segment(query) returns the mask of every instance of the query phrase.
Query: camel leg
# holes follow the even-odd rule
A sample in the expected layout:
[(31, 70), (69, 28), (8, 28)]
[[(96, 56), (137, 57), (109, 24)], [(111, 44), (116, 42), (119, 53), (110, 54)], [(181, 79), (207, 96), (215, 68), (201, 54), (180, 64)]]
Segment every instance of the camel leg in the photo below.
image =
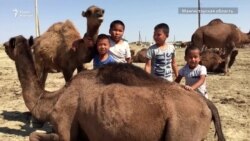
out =
[(77, 68), (77, 73), (78, 73), (84, 70), (84, 69), (83, 65), (79, 65)]
[[(67, 117), (65, 118), (64, 116), (64, 119), (59, 119), (56, 124), (55, 126), (56, 130), (56, 131), (58, 134), (60, 141), (75, 141), (79, 140), (78, 137), (80, 137), (79, 132), (79, 126), (78, 126), (76, 121), (72, 121), (71, 123), (71, 119), (67, 119)], [(86, 141), (88, 140), (83, 140)]]
[[(54, 128), (56, 133), (58, 134), (60, 141), (77, 141), (78, 139), (80, 130), (79, 125), (77, 120), (77, 116), (76, 114), (78, 106), (73, 103), (77, 103), (78, 101), (78, 97), (74, 97), (76, 98), (71, 99), (70, 103), (67, 104), (67, 107), (65, 107), (65, 102), (57, 103), (57, 104), (54, 108), (53, 112), (51, 114), (51, 120), (54, 121), (50, 124), (52, 124)], [(71, 110), (66, 110), (68, 108)], [(66, 100), (65, 98), (64, 100)]]
[(74, 70), (63, 69), (63, 75), (66, 82), (70, 81), (71, 77), (72, 78)]
[(48, 73), (45, 69), (44, 62), (38, 59), (41, 59), (38, 57), (36, 57), (33, 59), (37, 61), (34, 63), (36, 72), (37, 75), (39, 80), (42, 87), (43, 88), (45, 88), (45, 82), (47, 78)]
[(35, 132), (32, 132), (29, 137), (29, 141), (59, 141), (59, 136), (57, 134), (53, 133), (48, 134)]
[(232, 42), (226, 47), (225, 52), (225, 61), (224, 74), (227, 75), (228, 75), (228, 71), (229, 73), (228, 69), (229, 63), (231, 56), (233, 49), (234, 51), (235, 46), (234, 42)]
[(233, 64), (235, 61), (236, 57), (238, 53), (238, 50), (236, 49), (235, 48), (232, 52), (230, 59), (228, 68), (230, 69)]
[(42, 88), (45, 88), (45, 85), (48, 74), (48, 72), (44, 71), (43, 71), (41, 76), (40, 77), (40, 81)]

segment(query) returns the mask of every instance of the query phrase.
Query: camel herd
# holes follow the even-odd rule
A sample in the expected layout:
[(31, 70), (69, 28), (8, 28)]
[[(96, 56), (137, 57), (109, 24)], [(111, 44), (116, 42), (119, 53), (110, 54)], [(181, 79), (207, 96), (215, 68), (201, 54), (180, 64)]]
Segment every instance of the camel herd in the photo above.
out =
[[(199, 47), (202, 51), (201, 58), (202, 61), (200, 63), (205, 66), (209, 72), (219, 73), (223, 73), (228, 76), (229, 69), (233, 64), (239, 51), (235, 48), (245, 44), (250, 43), (250, 31), (249, 33), (245, 33), (241, 32), (239, 28), (235, 25), (230, 23), (225, 23), (220, 19), (212, 19), (207, 25), (203, 26), (202, 26), (195, 31), (192, 36), (191, 41), (186, 44), (187, 47), (191, 46), (195, 46)], [(141, 63), (145, 63), (146, 57), (146, 49), (144, 48), (136, 53), (131, 59), (135, 62)], [(214, 49), (219, 47), (219, 51)]]
[(222, 131), (219, 114), (212, 102), (192, 91), (187, 91), (178, 84), (169, 82), (165, 80), (152, 76), (140, 68), (130, 64), (111, 64), (97, 70), (84, 71), (75, 76), (66, 86), (56, 91), (52, 92), (45, 91), (39, 81), (33, 60), (31, 46), (34, 42), (32, 38), (29, 41), (22, 36), (12, 37), (5, 45), (8, 50), (8, 55), (14, 59), (22, 89), (23, 98), (27, 107), (35, 118), (41, 121), (46, 121), (52, 124), (55, 132), (46, 134), (34, 132), (30, 135), (30, 141), (73, 141), (77, 140), (92, 141), (156, 141), (160, 140), (171, 141), (183, 140), (192, 141), (199, 141), (204, 140), (209, 130), (211, 121), (214, 121), (215, 129), (219, 141), (225, 141)]
[(228, 69), (231, 63), (235, 61), (230, 59), (235, 59), (235, 57), (231, 57), (233, 53), (234, 56), (235, 54), (236, 47), (242, 45), (240, 44), (250, 43), (250, 31), (249, 33), (245, 33), (241, 32), (239, 28), (235, 25), (230, 23), (225, 23), (220, 19), (215, 19), (211, 21), (207, 24), (208, 25), (202, 26), (195, 31), (192, 36), (191, 42), (193, 45), (198, 47), (202, 49), (205, 47), (206, 48), (219, 48), (223, 57), (224, 58), (220, 57), (225, 60), (223, 72), (226, 76), (228, 73)]
[[(76, 29), (71, 21), (59, 22), (54, 24), (44, 33), (35, 39), (31, 38), (28, 40), (22, 36), (11, 37), (9, 41), (4, 44), (6, 53), (15, 63), (18, 76), (22, 89), (22, 93), (25, 104), (34, 117), (43, 122), (49, 122), (53, 125), (54, 133), (40, 133), (34, 132), (30, 134), (30, 141), (74, 141), (78, 140), (85, 141), (196, 141), (201, 141), (205, 139), (212, 120), (214, 123), (215, 131), (219, 141), (225, 141), (221, 126), (221, 123), (218, 111), (213, 103), (192, 91), (186, 91), (178, 84), (169, 82), (155, 77), (148, 74), (140, 68), (130, 64), (110, 64), (96, 70), (87, 70), (83, 71), (83, 63), (90, 62), (93, 56), (94, 48), (86, 39), (96, 40), (100, 26), (103, 22), (104, 10), (95, 6), (91, 6), (81, 15), (87, 18), (87, 31), (82, 39), (79, 33)], [(224, 23), (218, 19), (214, 19), (209, 24), (199, 28), (195, 31), (192, 37), (191, 45), (208, 48), (202, 54), (202, 62), (210, 71), (227, 73), (234, 61), (238, 52), (235, 48), (238, 44), (243, 43), (250, 42), (250, 35), (241, 32), (235, 25)], [(67, 84), (62, 88), (53, 92), (49, 92), (44, 89), (47, 75), (52, 72), (62, 72)], [(142, 49), (133, 57), (133, 61), (145, 62), (146, 49)], [(73, 73), (76, 68), (79, 73), (73, 77)], [(220, 51), (211, 50), (211, 48), (221, 48)]]

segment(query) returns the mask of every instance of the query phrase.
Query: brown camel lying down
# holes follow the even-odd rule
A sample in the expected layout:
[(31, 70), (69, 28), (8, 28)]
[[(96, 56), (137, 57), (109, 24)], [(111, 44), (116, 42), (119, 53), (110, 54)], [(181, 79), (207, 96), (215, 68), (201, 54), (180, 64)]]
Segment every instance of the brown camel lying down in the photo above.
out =
[(147, 50), (148, 49), (144, 48), (142, 49), (135, 54), (137, 55), (133, 55), (132, 60), (132, 62), (139, 63), (145, 63), (147, 58), (146, 57)]
[(178, 84), (169, 82), (162, 79), (151, 76), (142, 69), (129, 64), (111, 64), (98, 70), (86, 71), (80, 73), (73, 78), (66, 86), (59, 90), (54, 92), (47, 92), (41, 86), (37, 77), (30, 50), (30, 44), (32, 44), (32, 38), (28, 42), (23, 36), (12, 37), (9, 42), (4, 44), (8, 53), (15, 61), (18, 77), (21, 84), (23, 97), (26, 105), (33, 115), (38, 119), (44, 121), (49, 121), (54, 127), (55, 133), (49, 134), (45, 134), (33, 132), (30, 136), (30, 141), (75, 141), (80, 139), (84, 140), (97, 141), (157, 141), (161, 140), (168, 141), (201, 141), (206, 137), (212, 120), (214, 121), (216, 132), (218, 136), (218, 141), (223, 141), (225, 140), (222, 132), (219, 115), (217, 110), (213, 103), (203, 97), (192, 91), (186, 91)]
[[(210, 49), (208, 49), (204, 51), (201, 54), (201, 60), (200, 64), (204, 65), (205, 66), (206, 66), (208, 72), (219, 73), (224, 73), (225, 71), (224, 72), (225, 66), (225, 59), (224, 55), (221, 55), (219, 51), (217, 51)], [(232, 68), (230, 67), (234, 64), (237, 54), (238, 54), (238, 50), (233, 50), (231, 56), (230, 55), (230, 60), (228, 68)]]

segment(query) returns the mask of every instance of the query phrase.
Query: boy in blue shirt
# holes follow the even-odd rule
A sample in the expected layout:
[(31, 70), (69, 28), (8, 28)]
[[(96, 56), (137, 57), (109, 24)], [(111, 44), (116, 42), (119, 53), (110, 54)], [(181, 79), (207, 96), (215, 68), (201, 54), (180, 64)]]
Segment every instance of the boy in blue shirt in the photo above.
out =
[(94, 69), (100, 68), (102, 66), (109, 63), (114, 63), (115, 61), (109, 53), (110, 44), (109, 40), (109, 36), (104, 34), (100, 34), (97, 38), (96, 45), (97, 54), (94, 57), (93, 65)]

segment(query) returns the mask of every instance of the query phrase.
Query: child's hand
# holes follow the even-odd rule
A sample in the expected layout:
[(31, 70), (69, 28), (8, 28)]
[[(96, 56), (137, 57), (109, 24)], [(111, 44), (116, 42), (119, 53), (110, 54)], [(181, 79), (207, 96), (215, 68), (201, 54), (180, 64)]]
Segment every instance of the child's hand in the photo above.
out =
[(190, 86), (186, 85), (185, 85), (184, 86), (185, 89), (190, 91), (194, 89)]

